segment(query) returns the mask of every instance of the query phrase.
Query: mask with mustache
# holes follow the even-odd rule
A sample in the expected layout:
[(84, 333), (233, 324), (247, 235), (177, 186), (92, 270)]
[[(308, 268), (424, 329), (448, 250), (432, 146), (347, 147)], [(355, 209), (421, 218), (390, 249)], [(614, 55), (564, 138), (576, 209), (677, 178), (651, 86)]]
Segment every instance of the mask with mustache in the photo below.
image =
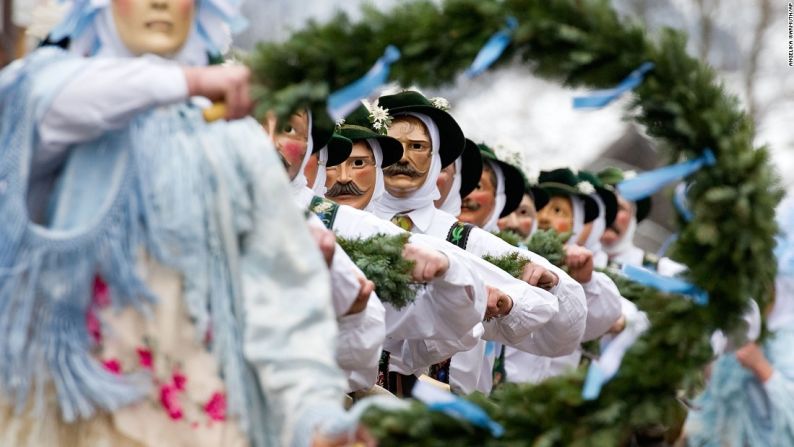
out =
[(354, 182), (344, 183), (335, 182), (333, 186), (326, 191), (326, 197), (333, 198), (344, 195), (349, 196), (362, 196), (365, 192), (360, 189)]
[(417, 178), (423, 175), (406, 161), (400, 161), (384, 169), (383, 170), (385, 176), (405, 175), (413, 178)]
[(481, 204), (471, 199), (465, 199), (462, 204), (462, 208), (465, 209), (472, 211), (477, 211), (481, 208)]

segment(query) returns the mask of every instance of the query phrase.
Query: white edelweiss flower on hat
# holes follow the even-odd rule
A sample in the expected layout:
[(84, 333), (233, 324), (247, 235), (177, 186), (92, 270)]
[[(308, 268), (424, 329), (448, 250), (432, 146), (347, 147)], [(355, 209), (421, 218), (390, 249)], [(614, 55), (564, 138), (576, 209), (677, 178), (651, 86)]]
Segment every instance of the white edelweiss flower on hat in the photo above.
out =
[(393, 117), (388, 113), (388, 109), (379, 106), (376, 100), (374, 104), (367, 101), (362, 101), (369, 112), (368, 118), (374, 130), (383, 135), (385, 135), (392, 123)]
[(538, 170), (534, 170), (525, 169), (524, 173), (525, 173), (528, 183), (533, 186), (538, 184), (539, 180), (539, 174), (540, 174)]
[(627, 180), (633, 178), (637, 176), (637, 172), (634, 170), (627, 170), (623, 172), (624, 180)]
[(335, 131), (338, 132), (341, 130), (342, 126), (346, 125), (345, 124), (345, 120), (344, 118), (340, 118), (335, 124)]
[(582, 193), (587, 195), (595, 193), (595, 188), (590, 182), (586, 181), (582, 181), (578, 183), (577, 183), (576, 187), (578, 191)]
[(442, 97), (434, 97), (429, 100), (431, 102), (432, 106), (443, 111), (448, 112), (450, 109), (450, 105), (447, 99), (446, 99)]

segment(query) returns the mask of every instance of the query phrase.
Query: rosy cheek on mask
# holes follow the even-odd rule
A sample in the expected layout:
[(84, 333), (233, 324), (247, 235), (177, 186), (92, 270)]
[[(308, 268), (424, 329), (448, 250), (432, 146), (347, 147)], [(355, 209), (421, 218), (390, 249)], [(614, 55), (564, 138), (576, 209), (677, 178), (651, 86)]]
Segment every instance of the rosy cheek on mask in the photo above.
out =
[(195, 1), (196, 0), (183, 0), (179, 2), (178, 7), (179, 13), (182, 15), (189, 15), (193, 12)]
[(291, 141), (289, 141), (282, 144), (282, 154), (291, 164), (296, 165), (300, 165), (303, 160), (303, 156), (305, 155), (306, 147), (304, 144), (299, 143)]
[(554, 228), (557, 233), (564, 233), (568, 232), (572, 229), (570, 224), (566, 222), (557, 222), (554, 224)]

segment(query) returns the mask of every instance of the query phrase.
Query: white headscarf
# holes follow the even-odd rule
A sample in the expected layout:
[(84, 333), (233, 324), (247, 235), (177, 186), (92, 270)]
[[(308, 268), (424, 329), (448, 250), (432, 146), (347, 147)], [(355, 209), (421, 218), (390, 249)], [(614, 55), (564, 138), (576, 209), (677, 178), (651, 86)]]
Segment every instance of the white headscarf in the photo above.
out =
[(506, 201), (505, 184), (505, 178), (501, 167), (496, 163), (489, 160), (485, 160), (490, 168), (494, 171), (497, 182), (496, 186), (495, 203), (494, 207), (483, 228), (485, 230), (491, 232), (498, 232), (499, 230), (497, 223), (500, 217), (500, 215), (505, 206)]
[(308, 188), (307, 187), (307, 180), (305, 176), (304, 171), (312, 154), (313, 148), (313, 140), (311, 131), (313, 124), (313, 120), (311, 112), (308, 112), (308, 130), (309, 128), (306, 151), (297, 174), (290, 182), (291, 187), (296, 194)]
[(376, 172), (375, 189), (371, 198), (364, 210), (370, 212), (374, 212), (377, 203), (383, 196), (385, 189), (384, 179), (382, 170), (383, 156), (382, 148), (376, 139), (367, 139), (366, 141), (373, 153), (376, 165)]
[(460, 215), (462, 202), (460, 191), (462, 184), (462, 158), (460, 157), (455, 160), (455, 173), (452, 185), (448, 194), (444, 201), (439, 208), (439, 209), (448, 213), (456, 217)]
[(606, 208), (604, 202), (598, 194), (592, 194), (591, 197), (597, 202), (599, 213), (596, 219), (593, 221), (591, 231), (584, 245), (589, 250), (593, 253), (595, 266), (601, 268), (606, 267), (608, 261), (608, 257), (603, 249), (600, 239), (606, 228)]
[(603, 249), (608, 255), (610, 260), (623, 264), (642, 266), (644, 255), (644, 251), (635, 246), (633, 241), (637, 226), (636, 216), (632, 215), (626, 230), (623, 234), (614, 244), (608, 245), (603, 245)]
[(430, 136), (431, 142), (432, 159), (428, 174), (422, 186), (408, 197), (402, 198), (395, 197), (385, 189), (380, 199), (375, 204), (375, 214), (384, 219), (391, 219), (394, 215), (433, 205), (433, 201), (437, 200), (440, 196), (436, 183), (441, 170), (441, 161), (439, 152), (440, 142), (440, 136), (438, 128), (433, 120), (427, 115), (416, 113), (407, 113), (396, 116), (411, 116), (420, 120), (426, 127)]
[(316, 195), (323, 197), (327, 190), (325, 185), (327, 177), (326, 168), (328, 157), (328, 150), (327, 146), (321, 149), (318, 153), (318, 165), (314, 183), (312, 189)]

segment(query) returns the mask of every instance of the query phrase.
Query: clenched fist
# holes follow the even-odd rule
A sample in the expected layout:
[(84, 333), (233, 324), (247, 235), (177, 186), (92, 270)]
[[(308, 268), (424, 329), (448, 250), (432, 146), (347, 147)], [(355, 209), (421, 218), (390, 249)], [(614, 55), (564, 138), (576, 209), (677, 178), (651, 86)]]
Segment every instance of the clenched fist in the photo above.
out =
[(250, 96), (250, 70), (244, 66), (225, 66), (191, 67), (183, 68), (188, 88), (188, 95), (205, 97), (215, 102), (223, 102), (226, 106), (226, 119), (239, 119), (249, 114), (254, 104)]
[(592, 278), (594, 268), (593, 261), (593, 256), (591, 251), (583, 247), (573, 245), (565, 247), (566, 255), (565, 260), (565, 264), (568, 268), (571, 277), (581, 284), (588, 283)]
[(531, 285), (539, 287), (548, 290), (558, 285), (559, 279), (556, 274), (537, 264), (530, 262), (525, 265), (521, 277), (521, 279)]
[(426, 283), (446, 273), (449, 267), (449, 261), (445, 254), (438, 251), (418, 246), (414, 244), (409, 243), (404, 246), (402, 254), (403, 258), (410, 261), (414, 261), (415, 265), (411, 273), (414, 281), (420, 283)]
[(513, 301), (512, 298), (497, 288), (486, 285), (488, 293), (487, 305), (485, 315), (485, 321), (489, 320), (492, 318), (504, 316), (508, 315), (512, 309), (513, 305)]
[(358, 280), (360, 287), (359, 292), (355, 300), (345, 315), (350, 315), (359, 313), (365, 310), (367, 306), (370, 295), (375, 289), (374, 283), (364, 277), (359, 277)]

